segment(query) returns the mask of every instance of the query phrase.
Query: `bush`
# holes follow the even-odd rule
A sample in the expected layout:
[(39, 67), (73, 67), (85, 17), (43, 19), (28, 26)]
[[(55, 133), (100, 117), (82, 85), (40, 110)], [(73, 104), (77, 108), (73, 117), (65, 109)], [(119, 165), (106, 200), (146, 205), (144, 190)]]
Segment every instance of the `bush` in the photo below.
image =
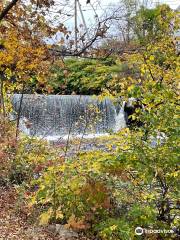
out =
[(46, 141), (26, 136), (21, 136), (21, 137), (18, 141), (17, 146), (16, 153), (11, 163), (11, 169), (9, 175), (9, 177), (12, 183), (19, 184), (24, 181), (29, 184), (31, 180), (39, 177), (42, 171), (52, 164), (52, 158), (54, 158), (55, 154), (47, 143)]
[(102, 221), (100, 224), (95, 227), (95, 231), (97, 231), (98, 235), (104, 240), (118, 240), (122, 239), (124, 240), (128, 240), (132, 238), (134, 234), (131, 233), (131, 226), (127, 220), (123, 219), (119, 219), (109, 218), (105, 221)]
[(17, 142), (15, 137), (14, 128), (13, 124), (12, 124), (7, 121), (0, 115), (0, 117), (2, 117), (0, 121), (0, 168), (0, 185), (5, 185), (8, 183), (9, 179), (9, 173), (11, 169), (11, 165), (14, 158), (17, 146)]

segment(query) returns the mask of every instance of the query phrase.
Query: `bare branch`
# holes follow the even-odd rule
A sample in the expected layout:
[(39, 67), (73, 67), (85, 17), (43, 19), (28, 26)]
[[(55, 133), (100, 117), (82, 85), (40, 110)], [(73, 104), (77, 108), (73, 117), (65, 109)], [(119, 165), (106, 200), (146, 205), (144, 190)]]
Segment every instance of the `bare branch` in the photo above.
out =
[(13, 7), (14, 6), (15, 6), (18, 1), (19, 0), (12, 0), (2, 11), (0, 14), (0, 21), (4, 18), (5, 18), (8, 13)]

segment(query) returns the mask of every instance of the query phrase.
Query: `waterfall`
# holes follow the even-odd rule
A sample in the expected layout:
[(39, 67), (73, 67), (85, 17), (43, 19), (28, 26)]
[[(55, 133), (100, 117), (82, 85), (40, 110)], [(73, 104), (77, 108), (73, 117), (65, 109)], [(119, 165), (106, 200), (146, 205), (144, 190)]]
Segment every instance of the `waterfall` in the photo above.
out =
[(125, 115), (124, 110), (124, 109), (126, 102), (124, 101), (120, 110), (118, 114), (116, 111), (115, 119), (115, 123), (114, 132), (117, 132), (121, 129), (126, 127)]
[[(98, 100), (98, 97), (79, 95), (48, 95), (24, 94), (21, 107), (21, 114), (20, 129), (25, 133), (32, 136), (38, 136), (47, 138), (47, 137), (51, 138), (60, 136), (65, 137), (68, 135), (72, 135), (76, 136), (81, 135), (104, 134), (110, 131), (117, 131), (124, 127), (125, 127), (124, 112), (124, 102), (118, 114), (115, 106), (111, 100), (107, 98), (102, 101)], [(20, 105), (21, 94), (14, 94), (12, 97), (12, 103), (14, 111), (18, 113)]]

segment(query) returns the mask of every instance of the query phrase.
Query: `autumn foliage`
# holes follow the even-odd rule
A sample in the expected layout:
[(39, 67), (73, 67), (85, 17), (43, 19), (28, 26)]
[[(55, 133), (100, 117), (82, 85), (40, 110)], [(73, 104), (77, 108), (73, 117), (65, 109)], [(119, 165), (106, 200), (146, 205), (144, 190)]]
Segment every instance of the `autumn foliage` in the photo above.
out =
[[(179, 54), (174, 43), (173, 33), (177, 30), (178, 20), (177, 15), (166, 5), (159, 6), (155, 9), (140, 9), (132, 19), (135, 25), (134, 38), (130, 45), (137, 46), (137, 51), (123, 53), (120, 57), (118, 53), (107, 59), (82, 61), (78, 59), (65, 61), (57, 60), (49, 50), (51, 46), (46, 43), (45, 39), (53, 35), (58, 29), (49, 25), (45, 17), (46, 9), (52, 5), (54, 1), (39, 1), (31, 0), (28, 6), (21, 1), (17, 2), (0, 23), (0, 77), (1, 81), (0, 144), (1, 173), (0, 184), (10, 186), (14, 185), (26, 210), (26, 217), (32, 217), (34, 222), (40, 225), (61, 224), (78, 232), (84, 232), (95, 239), (110, 240), (125, 240), (136, 239), (135, 229), (138, 225), (145, 229), (158, 229), (173, 230), (171, 234), (155, 232), (151, 235), (144, 233), (141, 239), (177, 239), (179, 232), (179, 201), (178, 197), (179, 187), (178, 130), (179, 96)], [(102, 98), (107, 95), (113, 100), (119, 98), (123, 101), (130, 99), (137, 99), (141, 107), (135, 109), (130, 117), (135, 124), (116, 133), (112, 133), (107, 137), (98, 138), (97, 146), (104, 145), (103, 149), (99, 147), (94, 150), (84, 151), (67, 155), (68, 146), (55, 147), (45, 141), (25, 136), (18, 131), (18, 119), (11, 119), (12, 107), (9, 95), (15, 92), (25, 93), (32, 84), (38, 84), (34, 89), (46, 92), (52, 92), (54, 86), (65, 92), (73, 86), (77, 92), (81, 90), (85, 92), (90, 89), (102, 94)], [(0, 12), (5, 8), (5, 3), (0, 3)], [(137, 29), (138, 22), (144, 29)], [(55, 82), (49, 82), (56, 74)], [(67, 30), (61, 26), (62, 32)], [(94, 77), (92, 80), (90, 74)]]

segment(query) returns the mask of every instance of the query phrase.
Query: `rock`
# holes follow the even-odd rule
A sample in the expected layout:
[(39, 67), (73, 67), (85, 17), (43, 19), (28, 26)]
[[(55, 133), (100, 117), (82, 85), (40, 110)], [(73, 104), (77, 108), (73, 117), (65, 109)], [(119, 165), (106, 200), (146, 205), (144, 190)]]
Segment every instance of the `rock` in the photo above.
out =
[(69, 240), (72, 239), (78, 239), (78, 233), (77, 233), (72, 230), (67, 228), (63, 225), (59, 224), (54, 224), (56, 225), (49, 225), (48, 227), (48, 231), (49, 231), (55, 235), (57, 235), (61, 238)]
[(142, 109), (143, 107), (139, 101), (138, 100), (138, 99), (133, 98), (129, 98), (127, 102), (126, 102), (124, 107), (125, 119), (127, 126), (131, 126), (133, 125), (139, 127), (143, 125), (142, 122), (135, 119), (134, 121), (130, 116), (135, 113), (136, 109)]

